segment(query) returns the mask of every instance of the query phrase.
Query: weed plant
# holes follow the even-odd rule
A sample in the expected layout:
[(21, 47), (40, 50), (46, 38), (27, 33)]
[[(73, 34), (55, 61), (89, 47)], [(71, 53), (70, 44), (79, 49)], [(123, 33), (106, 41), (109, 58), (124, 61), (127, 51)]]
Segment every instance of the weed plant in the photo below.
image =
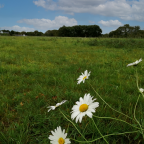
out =
[[(127, 144), (129, 143), (136, 144), (144, 142), (143, 137), (139, 130), (126, 123), (107, 118), (103, 119), (97, 117), (110, 117), (123, 120), (136, 127), (140, 127), (134, 120), (134, 110), (138, 97), (139, 93), (136, 82), (135, 71), (137, 68), (139, 87), (144, 87), (144, 77), (143, 72), (144, 70), (143, 61), (135, 67), (125, 67), (130, 63), (140, 58), (143, 58), (144, 52), (144, 40), (136, 39), (109, 39), (69, 38), (32, 37), (11, 37), (1, 36), (0, 39), (0, 144), (46, 144), (50, 143), (49, 136), (52, 130), (56, 129), (59, 126), (66, 130), (67, 136), (71, 141), (72, 144), (85, 143), (81, 141), (91, 141), (95, 139), (98, 140), (90, 143), (105, 144), (107, 140), (111, 144)], [(71, 119), (70, 113), (75, 102), (79, 100), (80, 97), (84, 97), (84, 93), (89, 93), (99, 102), (99, 106), (93, 115), (98, 116), (93, 118), (100, 132), (99, 133), (91, 119), (87, 116), (83, 117), (82, 122), (78, 123)], [(135, 116), (144, 129), (144, 97), (140, 96), (138, 103), (137, 103)], [(81, 84), (77, 85), (77, 78), (86, 70), (91, 71), (91, 74), (88, 80)], [(48, 106), (53, 106), (64, 100), (68, 100), (64, 104), (55, 109), (48, 112)], [(113, 110), (105, 104), (95, 91), (113, 108), (131, 117), (131, 119)], [(80, 135), (71, 122), (67, 121), (63, 114), (74, 123), (85, 139)], [(103, 135), (110, 135), (105, 137), (106, 141), (101, 137), (100, 133)], [(137, 132), (129, 133), (132, 131), (136, 131)], [(93, 87), (93, 88), (88, 84), (90, 83)]]

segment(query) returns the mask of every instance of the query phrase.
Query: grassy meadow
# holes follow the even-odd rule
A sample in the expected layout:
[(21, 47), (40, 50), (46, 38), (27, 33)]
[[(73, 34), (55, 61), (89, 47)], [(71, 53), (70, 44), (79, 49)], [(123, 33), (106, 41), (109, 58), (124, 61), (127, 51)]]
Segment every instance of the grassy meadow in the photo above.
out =
[[(73, 140), (85, 141), (83, 138), (71, 123), (60, 113), (59, 109), (63, 112), (68, 119), (72, 121), (88, 141), (91, 141), (100, 137), (101, 136), (95, 127), (91, 119), (87, 116), (83, 117), (82, 122), (78, 123), (71, 119), (71, 114), (72, 108), (76, 101), (81, 97), (88, 93), (96, 98), (96, 102), (99, 102), (99, 106), (93, 115), (101, 117), (111, 117), (121, 119), (131, 124), (135, 124), (138, 128), (138, 124), (133, 120), (134, 116), (134, 108), (139, 94), (140, 94), (137, 88), (135, 74), (137, 68), (138, 78), (138, 83), (140, 88), (144, 88), (144, 61), (140, 62), (137, 66), (133, 66), (127, 67), (128, 64), (140, 59), (144, 57), (144, 39), (95, 38), (85, 38), (33, 37), (13, 37), (0, 36), (0, 144), (49, 144), (50, 140), (48, 138), (52, 130), (56, 129), (59, 126), (66, 131), (67, 135), (72, 144), (81, 144)], [(114, 133), (121, 133), (135, 131), (139, 130), (123, 122), (110, 119), (93, 118), (103, 136)], [(112, 135), (104, 138), (111, 144), (139, 144), (144, 142), (142, 135), (136, 135), (139, 133), (128, 133), (120, 135)], [(140, 96), (136, 109), (136, 118), (141, 124), (144, 123), (144, 98)], [(86, 70), (91, 71), (89, 78), (77, 85), (77, 78)], [(132, 120), (110, 109), (96, 94), (95, 91), (107, 102), (110, 106), (118, 111), (122, 112), (132, 118)], [(64, 100), (68, 101), (55, 109), (48, 112), (48, 106), (54, 106)], [(91, 142), (91, 144), (104, 144), (106, 143), (102, 137), (96, 141)], [(92, 85), (95, 90), (93, 90), (89, 83)]]

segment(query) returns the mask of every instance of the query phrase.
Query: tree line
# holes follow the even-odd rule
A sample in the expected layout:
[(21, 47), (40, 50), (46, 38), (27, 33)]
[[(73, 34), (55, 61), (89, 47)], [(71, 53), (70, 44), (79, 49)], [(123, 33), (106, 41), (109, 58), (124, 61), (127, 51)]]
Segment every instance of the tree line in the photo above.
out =
[[(44, 33), (40, 32), (37, 30), (36, 30), (33, 32), (26, 32), (24, 31), (20, 32), (5, 30), (0, 30), (0, 31), (5, 32), (9, 32), (8, 36), (9, 35), (12, 36), (17, 35), (21, 35), (25, 34), (27, 36), (47, 36), (64, 37), (106, 37), (123, 38), (129, 38), (127, 37), (136, 38), (144, 38), (144, 30), (140, 30), (140, 26), (135, 26), (133, 27), (128, 24), (125, 24), (125, 25), (118, 28), (114, 31), (112, 31), (108, 34), (102, 34), (102, 32), (101, 28), (97, 25), (87, 25), (89, 26), (83, 25), (78, 25), (70, 27), (66, 27), (65, 25), (61, 27), (57, 30), (48, 30)], [(8, 35), (6, 34), (0, 34), (3, 35)]]
[(112, 31), (108, 34), (103, 35), (103, 37), (107, 37), (122, 38), (144, 38), (144, 30), (140, 30), (140, 26), (130, 26), (129, 24), (125, 24), (125, 25), (120, 27), (114, 31)]
[[(67, 37), (86, 37), (84, 36), (93, 37), (97, 37), (101, 35), (102, 31), (99, 26), (95, 25), (85, 26), (87, 25), (80, 26), (82, 25), (71, 26), (73, 27), (66, 27), (65, 25), (61, 27), (57, 30), (49, 30), (44, 33), (40, 32), (37, 30), (33, 32), (26, 32), (24, 31), (20, 32), (5, 30), (0, 30), (3, 32), (9, 32), (10, 37), (11, 36), (18, 35), (22, 35), (24, 34), (28, 36), (52, 36)], [(2, 34), (5, 35), (7, 34)]]

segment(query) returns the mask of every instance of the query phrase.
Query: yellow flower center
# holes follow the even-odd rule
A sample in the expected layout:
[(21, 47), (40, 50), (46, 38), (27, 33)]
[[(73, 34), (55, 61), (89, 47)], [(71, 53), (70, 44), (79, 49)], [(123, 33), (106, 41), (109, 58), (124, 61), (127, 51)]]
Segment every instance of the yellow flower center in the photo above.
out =
[(87, 78), (87, 77), (86, 75), (83, 79), (83, 80)]
[(60, 139), (59, 137), (58, 143), (60, 144), (64, 144), (65, 142), (65, 140), (61, 137)]
[(80, 111), (83, 112), (87, 110), (88, 109), (88, 105), (86, 104), (82, 104), (79, 108)]

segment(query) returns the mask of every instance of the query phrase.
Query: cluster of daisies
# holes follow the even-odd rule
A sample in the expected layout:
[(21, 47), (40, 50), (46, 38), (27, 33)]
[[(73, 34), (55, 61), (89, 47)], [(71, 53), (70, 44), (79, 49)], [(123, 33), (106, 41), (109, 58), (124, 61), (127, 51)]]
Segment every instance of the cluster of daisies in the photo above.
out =
[[(72, 109), (72, 116), (71, 114), (72, 121), (76, 116), (76, 123), (77, 123), (79, 119), (80, 124), (81, 122), (83, 117), (86, 115), (91, 118), (92, 118), (92, 112), (95, 112), (95, 110), (98, 106), (99, 108), (99, 102), (93, 102), (97, 99), (92, 99), (94, 98), (89, 95), (91, 94), (85, 94), (83, 99), (81, 96), (79, 99), (80, 100), (75, 103), (78, 105), (74, 105)], [(55, 128), (55, 132), (53, 131), (50, 132), (54, 135), (52, 136), (51, 134), (49, 137), (51, 143), (54, 144), (69, 144), (71, 143), (69, 139), (66, 138), (67, 134), (66, 132), (65, 134), (65, 128), (62, 133), (62, 131), (60, 125), (59, 128), (58, 126), (56, 130)], [(90, 71), (89, 74), (87, 70), (83, 73), (85, 74), (81, 73), (83, 74), (77, 79), (78, 81), (77, 85), (78, 84), (79, 84), (83, 81), (84, 84), (86, 78), (87, 80), (90, 75)], [(55, 108), (61, 105), (67, 101), (68, 100), (65, 100), (60, 103), (57, 103), (56, 106), (50, 106), (47, 108), (51, 108), (47, 111), (49, 112), (51, 110), (55, 110)], [(142, 61), (142, 59), (141, 59), (129, 64), (128, 63), (127, 67), (133, 65), (134, 66), (138, 64), (138, 63)], [(143, 88), (139, 88), (140, 92), (144, 92), (144, 89)]]

